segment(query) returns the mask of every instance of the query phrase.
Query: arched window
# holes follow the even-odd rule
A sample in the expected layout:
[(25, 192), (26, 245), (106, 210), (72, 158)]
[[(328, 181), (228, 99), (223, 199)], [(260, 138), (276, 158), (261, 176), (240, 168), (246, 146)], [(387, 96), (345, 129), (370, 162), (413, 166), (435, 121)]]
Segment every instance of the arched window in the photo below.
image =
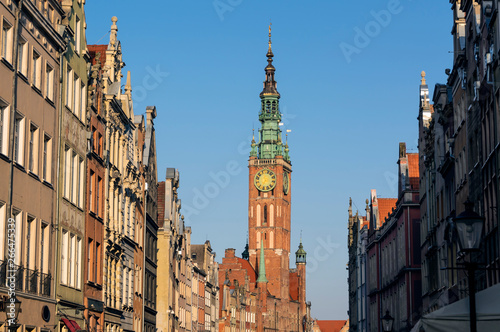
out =
[(256, 223), (258, 228), (261, 224), (261, 208), (260, 204), (258, 205), (257, 206), (257, 221)]
[(267, 222), (268, 218), (267, 220), (268, 215), (267, 210), (267, 205), (264, 205), (263, 220), (263, 225), (267, 225)]

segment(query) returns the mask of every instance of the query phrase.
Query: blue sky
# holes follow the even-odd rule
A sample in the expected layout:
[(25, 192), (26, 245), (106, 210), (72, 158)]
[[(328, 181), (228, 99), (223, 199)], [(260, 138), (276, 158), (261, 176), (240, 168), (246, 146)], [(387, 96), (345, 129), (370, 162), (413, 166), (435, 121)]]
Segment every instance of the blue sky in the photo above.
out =
[(236, 248), (239, 254), (243, 250), (247, 235), (248, 157), (252, 128), (259, 128), (258, 116), (268, 41), (268, 24), (272, 19), (274, 63), (286, 129), (291, 129), (289, 141), (292, 166), (292, 253), (290, 261), (293, 266), (301, 229), (304, 247), (308, 254), (307, 299), (312, 301), (312, 316), (321, 319), (347, 319), (348, 302), (347, 283), (347, 212), (349, 197), (353, 198), (354, 208), (363, 211), (371, 189), (376, 188), (380, 197), (395, 197), (397, 190), (395, 181), (399, 142), (406, 142), (410, 151), (417, 152), (419, 87), (421, 70), (427, 71), (427, 81), (432, 93), (434, 84), (446, 82), (445, 69), (452, 66), (452, 13), (448, 1), (423, 0), (345, 1), (224, 0), (156, 1), (138, 5), (138, 1), (122, 0), (91, 1), (86, 2), (87, 44), (108, 44), (112, 16), (118, 16), (118, 37), (122, 45), (126, 71), (131, 70), (135, 114), (145, 113), (145, 106), (156, 105), (158, 114), (155, 124), (158, 153), (159, 180), (164, 180), (167, 166), (179, 169), (183, 212), (193, 231), (192, 243), (201, 243), (209, 239), (221, 262), (225, 248)]

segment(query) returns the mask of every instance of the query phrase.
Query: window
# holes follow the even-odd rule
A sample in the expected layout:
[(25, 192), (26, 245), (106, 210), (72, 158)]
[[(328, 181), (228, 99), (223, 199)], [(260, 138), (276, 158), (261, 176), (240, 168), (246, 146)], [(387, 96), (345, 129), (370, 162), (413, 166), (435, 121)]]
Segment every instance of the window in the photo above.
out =
[(24, 117), (20, 114), (16, 112), (15, 116), (14, 125), (14, 143), (13, 160), (22, 166), (24, 161), (23, 155), (24, 153)]
[(74, 96), (73, 102), (73, 107), (72, 109), (74, 114), (80, 119), (82, 119), (80, 112), (81, 102), (80, 97), (81, 99), (80, 92), (80, 81), (79, 77), (75, 74), (74, 73), (74, 78), (72, 88), (73, 86), (74, 92), (73, 90)]
[(11, 24), (9, 23), (4, 19), (3, 21), (2, 30), (2, 47), (1, 54), (3, 58), (4, 59), (10, 63), (12, 63), (12, 55), (13, 33), (13, 29)]
[(85, 166), (84, 161), (80, 156), (79, 159), (79, 168), (78, 185), (79, 189), (78, 190), (78, 199), (77, 206), (78, 206), (83, 209), (85, 186), (80, 184), (85, 184), (84, 178), (85, 180)]
[(98, 143), (97, 149), (97, 153), (101, 158), (102, 156), (102, 137), (101, 133), (98, 133), (98, 139), (97, 143)]
[(48, 273), (49, 261), (50, 240), (49, 235), (50, 237), (49, 230), (49, 224), (43, 222), (41, 223), (40, 250), (40, 269), (41, 273)]
[(34, 49), (33, 50), (32, 71), (32, 83), (36, 88), (41, 89), (41, 69), (42, 71), (41, 64), (41, 58), (39, 53)]
[(6, 229), (6, 205), (4, 202), (0, 202), (0, 254), (0, 259), (3, 260), (5, 256), (5, 247), (7, 230)]
[(30, 124), (29, 143), (29, 155), (28, 168), (30, 172), (37, 174), (38, 172), (38, 127), (32, 123)]
[(72, 69), (68, 64), (67, 68), (66, 77), (66, 105), (70, 110), (72, 109), (73, 95), (73, 73)]
[(54, 72), (53, 67), (48, 64), (47, 62), (46, 67), (46, 75), (45, 79), (46, 85), (45, 90), (46, 98), (52, 101), (54, 100), (54, 94), (53, 90), (54, 80)]
[(68, 146), (65, 146), (64, 159), (64, 172), (63, 177), (64, 175), (63, 187), (64, 185), (63, 190), (64, 196), (68, 199), (70, 199), (70, 186), (72, 174), (70, 173), (71, 167), (71, 151)]
[(87, 277), (89, 282), (95, 282), (95, 262), (94, 260), (95, 256), (93, 243), (93, 239), (89, 238), (88, 239), (88, 260), (87, 264), (88, 264), (87, 268), (88, 272), (88, 276)]
[(43, 170), (42, 168), (43, 173), (42, 176), (44, 181), (51, 183), (51, 155), (52, 143), (51, 138), (47, 135), (45, 133), (44, 137), (43, 148), (43, 157), (42, 164)]
[(61, 283), (65, 285), (69, 284), (68, 283), (68, 270), (69, 256), (68, 258), (69, 252), (69, 235), (68, 231), (64, 230), (63, 229), (62, 236), (61, 257)]
[(75, 51), (76, 53), (80, 53), (81, 49), (81, 22), (79, 18), (77, 17), (76, 16), (75, 27)]
[(75, 283), (76, 263), (76, 237), (74, 234), (70, 233), (69, 240), (69, 256), (68, 254), (69, 259), (68, 263), (69, 263), (68, 269), (69, 275), (69, 286), (71, 287), (75, 287)]
[(101, 263), (102, 265), (101, 256), (101, 246), (99, 242), (96, 242), (96, 249), (95, 247), (96, 255), (96, 265), (95, 269), (96, 275), (95, 280), (98, 284), (102, 284), (101, 275)]
[(86, 110), (86, 100), (87, 96), (86, 91), (86, 87), (84, 83), (82, 81), (80, 88), (81, 86), (80, 97), (81, 106), (80, 104), (81, 115), (80, 118), (82, 122), (85, 122)]
[(28, 45), (26, 41), (23, 37), (19, 36), (18, 49), (18, 71), (27, 78), (28, 56)]
[(94, 193), (95, 191), (93, 189), (95, 181), (95, 175), (93, 171), (90, 171), (89, 188), (89, 208), (91, 212), (95, 212), (94, 207), (95, 209), (94, 197)]
[(102, 179), (99, 177), (98, 176), (96, 191), (96, 211), (95, 211), (97, 216), (99, 216), (100, 210), (100, 191), (102, 187)]
[(8, 145), (9, 139), (8, 135), (9, 121), (9, 111), (10, 109), (7, 104), (0, 99), (0, 153), (5, 154), (3, 155), (8, 155)]
[(76, 287), (77, 289), (81, 289), (81, 266), (82, 246), (82, 240), (79, 236), (76, 241), (76, 259), (75, 263), (76, 273)]
[[(23, 224), (22, 219), (22, 212), (20, 211), (15, 210), (13, 213), (14, 218), (15, 222), (15, 235), (16, 241), (21, 242), (22, 240), (23, 229), (22, 228)], [(22, 245), (16, 245), (15, 248), (15, 256), (14, 261), (15, 265), (20, 266), (22, 262), (21, 259), (21, 251)]]
[(35, 270), (35, 258), (36, 250), (35, 252), (36, 240), (36, 222), (34, 217), (28, 215), (27, 220), (27, 226), (26, 231), (27, 229), (26, 240), (26, 267), (31, 270)]

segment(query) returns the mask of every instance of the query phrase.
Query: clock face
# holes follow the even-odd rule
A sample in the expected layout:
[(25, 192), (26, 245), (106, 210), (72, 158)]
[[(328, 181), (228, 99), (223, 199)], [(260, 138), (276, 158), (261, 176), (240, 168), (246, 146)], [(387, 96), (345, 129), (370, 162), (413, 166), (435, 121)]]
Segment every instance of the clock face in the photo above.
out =
[(283, 175), (283, 190), (285, 194), (288, 194), (289, 192), (289, 174), (286, 172), (284, 172)]
[(263, 169), (259, 171), (255, 174), (254, 180), (254, 184), (257, 189), (264, 192), (270, 191), (275, 187), (276, 183), (276, 174), (272, 171), (268, 169)]

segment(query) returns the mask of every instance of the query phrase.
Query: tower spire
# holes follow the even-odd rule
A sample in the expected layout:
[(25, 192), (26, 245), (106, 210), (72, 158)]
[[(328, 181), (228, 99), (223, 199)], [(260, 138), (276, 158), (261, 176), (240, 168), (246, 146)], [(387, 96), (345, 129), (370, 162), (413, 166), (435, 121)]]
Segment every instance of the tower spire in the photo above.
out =
[(275, 68), (272, 63), (274, 55), (272, 51), (271, 31), (271, 27), (272, 23), (270, 23), (269, 28), (269, 34), (268, 51), (266, 55), (268, 59), (267, 60), (268, 64), (265, 68), (266, 75), (266, 79), (264, 82), (264, 88), (260, 95), (262, 99), (265, 96), (277, 96), (278, 99), (280, 96), (277, 90), (276, 83), (278, 83), (274, 80)]
[(263, 241), (261, 241), (260, 257), (259, 266), (259, 273), (258, 278), (256, 282), (259, 283), (267, 283), (268, 281), (266, 277), (265, 263), (264, 248)]

